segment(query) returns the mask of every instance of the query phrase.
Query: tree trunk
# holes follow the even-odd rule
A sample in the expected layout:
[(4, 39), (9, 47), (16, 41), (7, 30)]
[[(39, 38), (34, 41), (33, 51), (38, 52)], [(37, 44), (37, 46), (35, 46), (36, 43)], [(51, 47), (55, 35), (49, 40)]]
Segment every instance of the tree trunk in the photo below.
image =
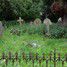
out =
[(67, 26), (67, 2), (65, 2), (63, 6), (64, 6), (64, 12), (63, 21), (63, 25), (66, 26)]

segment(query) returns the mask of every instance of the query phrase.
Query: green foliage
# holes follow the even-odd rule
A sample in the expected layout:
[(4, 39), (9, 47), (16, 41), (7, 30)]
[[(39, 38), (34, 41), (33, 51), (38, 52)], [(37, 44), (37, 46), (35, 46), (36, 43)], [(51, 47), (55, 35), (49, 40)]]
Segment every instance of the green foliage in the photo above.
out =
[(20, 16), (25, 19), (28, 20), (26, 19), (30, 20), (28, 19), (33, 19), (37, 17), (40, 17), (40, 13), (42, 9), (43, 4), (42, 0), (37, 1), (39, 2), (34, 2), (31, 0), (11, 0), (12, 6), (14, 9), (15, 14), (17, 14), (18, 18)]
[(44, 25), (42, 24), (38, 26), (36, 26), (33, 24), (34, 25), (26, 24), (22, 27), (21, 28), (22, 34), (25, 33), (27, 33), (31, 35), (32, 34), (43, 34), (44, 29)]
[(10, 20), (15, 19), (16, 14), (15, 16), (13, 9), (9, 0), (0, 0), (0, 19), (3, 20)]
[(67, 32), (66, 31), (67, 28), (61, 26), (57, 24), (53, 24), (51, 27), (51, 31), (50, 29), (51, 33), (51, 36), (55, 38), (61, 38), (66, 37)]

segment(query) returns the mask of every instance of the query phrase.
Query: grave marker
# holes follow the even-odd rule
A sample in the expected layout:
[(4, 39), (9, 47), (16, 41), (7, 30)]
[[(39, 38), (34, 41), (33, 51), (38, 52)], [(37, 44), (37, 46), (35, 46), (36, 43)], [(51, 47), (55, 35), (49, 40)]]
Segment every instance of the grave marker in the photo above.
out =
[(24, 20), (20, 17), (19, 18), (17, 21), (19, 22), (20, 26), (22, 26)]
[(38, 18), (34, 20), (34, 25), (39, 26), (41, 24), (41, 20)]
[(44, 23), (46, 26), (46, 35), (48, 35), (49, 37), (50, 33), (50, 25), (52, 25), (52, 23), (50, 19), (46, 18), (44, 21)]
[(3, 33), (3, 26), (1, 20), (0, 22), (0, 37), (2, 37)]

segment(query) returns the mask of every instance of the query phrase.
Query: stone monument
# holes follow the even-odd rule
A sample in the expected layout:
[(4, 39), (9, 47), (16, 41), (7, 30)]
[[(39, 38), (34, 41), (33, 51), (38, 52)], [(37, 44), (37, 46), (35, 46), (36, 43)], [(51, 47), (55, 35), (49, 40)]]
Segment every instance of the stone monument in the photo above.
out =
[(41, 20), (38, 18), (34, 20), (34, 25), (39, 26), (41, 24)]
[(0, 37), (2, 37), (3, 33), (3, 26), (1, 20), (0, 22)]
[(24, 21), (20, 16), (19, 19), (18, 18), (17, 23), (18, 21), (21, 27), (24, 22), (22, 21)]
[(50, 35), (50, 30), (49, 32), (50, 28), (50, 25), (52, 25), (52, 23), (50, 19), (47, 18), (43, 20), (45, 21), (43, 22), (46, 26), (46, 35), (50, 36), (48, 35)]

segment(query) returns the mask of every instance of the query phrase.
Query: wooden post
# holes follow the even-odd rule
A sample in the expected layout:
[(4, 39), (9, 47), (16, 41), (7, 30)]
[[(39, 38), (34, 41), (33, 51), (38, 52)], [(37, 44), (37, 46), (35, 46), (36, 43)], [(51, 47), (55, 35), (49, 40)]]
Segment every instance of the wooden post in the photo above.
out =
[(33, 67), (34, 67), (34, 57), (32, 60)]
[(23, 51), (22, 56), (23, 60), (27, 59), (26, 58), (26, 55)]
[(67, 63), (67, 53), (65, 56), (65, 60)]
[(42, 58), (44, 62), (45, 58), (45, 53), (41, 54), (44, 56)]
[(59, 52), (58, 55), (58, 61), (61, 61), (61, 56)]
[(14, 65), (15, 59), (13, 57), (12, 61), (13, 66)]
[(11, 52), (9, 52), (8, 57), (10, 61), (12, 59)]
[(36, 53), (36, 60), (38, 60), (38, 53)]
[(41, 67), (41, 63), (42, 59), (40, 57), (39, 59), (39, 66)]
[(3, 51), (2, 55), (2, 59), (5, 59), (5, 53)]
[(15, 59), (17, 62), (18, 58), (18, 53), (16, 51), (15, 55)]
[(29, 60), (32, 60), (32, 53), (30, 51), (29, 56)]
[(64, 67), (64, 60), (62, 60), (62, 67)]
[(46, 67), (48, 67), (48, 59), (46, 59)]
[(8, 63), (8, 58), (6, 58), (5, 65), (6, 63), (6, 67), (7, 67)]
[(54, 67), (56, 67), (56, 48), (54, 51)]

